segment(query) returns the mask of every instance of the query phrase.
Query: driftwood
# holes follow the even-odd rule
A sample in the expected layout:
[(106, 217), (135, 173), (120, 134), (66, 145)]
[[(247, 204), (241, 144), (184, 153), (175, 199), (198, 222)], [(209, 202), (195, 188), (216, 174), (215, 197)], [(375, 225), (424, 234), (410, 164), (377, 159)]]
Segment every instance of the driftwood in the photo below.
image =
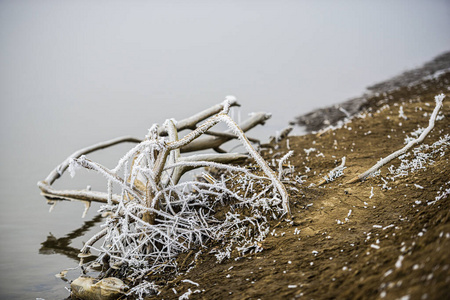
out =
[[(195, 130), (197, 128), (197, 124), (218, 113), (222, 111), (224, 107), (222, 103), (213, 106), (185, 119), (176, 122), (176, 127), (177, 131), (181, 131), (187, 129)], [(226, 99), (228, 102), (230, 107), (236, 106), (240, 106), (234, 96), (227, 96)], [(162, 136), (167, 136), (168, 133), (165, 127), (158, 128), (158, 133)]]
[[(42, 195), (51, 199), (90, 201), (104, 203), (108, 203), (108, 194), (103, 192), (84, 190), (59, 190), (52, 188), (52, 184), (63, 175), (68, 168), (71, 161), (93, 152), (123, 143), (139, 143), (143, 140), (129, 136), (124, 136), (98, 143), (78, 150), (68, 157), (49, 174), (44, 180), (37, 183)], [(225, 143), (238, 137), (229, 130), (223, 133), (211, 131), (204, 132), (208, 137), (196, 140), (180, 148), (179, 151), (183, 153), (209, 149), (213, 149), (220, 154), (209, 154), (196, 158), (194, 156), (181, 158), (182, 161), (194, 161), (200, 159), (204, 161), (216, 162), (225, 164), (230, 163), (235, 163), (243, 160), (249, 156), (236, 153), (227, 153), (219, 147)], [(197, 129), (199, 123), (224, 109), (224, 104), (219, 104), (209, 108), (190, 117), (177, 122), (172, 122), (174, 128), (172, 129), (178, 132), (187, 129)], [(243, 132), (247, 131), (258, 125), (263, 124), (270, 116), (270, 114), (262, 113), (256, 113), (239, 125)], [(182, 175), (186, 172), (193, 169), (195, 167), (183, 166), (174, 171), (175, 176), (174, 179), (178, 182)], [(162, 136), (167, 136), (168, 132), (166, 127), (159, 127), (158, 134)], [(229, 102), (229, 106), (240, 106), (233, 97), (227, 97)], [(118, 203), (120, 195), (112, 195), (111, 199), (113, 203)], [(249, 141), (260, 144), (257, 139), (248, 138)]]
[[(236, 139), (236, 135), (232, 133), (230, 129), (224, 133), (212, 133), (207, 131), (206, 134), (210, 134), (215, 136), (205, 137), (197, 140), (181, 148), (181, 152), (190, 152), (208, 149), (213, 149), (219, 152), (222, 152), (219, 147), (223, 144), (233, 139)], [(272, 116), (269, 114), (260, 112), (258, 113), (254, 113), (250, 118), (238, 125), (244, 133), (259, 124), (263, 124)], [(255, 143), (258, 140), (252, 139)]]
[[(236, 124), (228, 114), (231, 105), (239, 104), (232, 98), (179, 122), (169, 119), (160, 128), (156, 125), (151, 127), (147, 136), (142, 140), (130, 137), (124, 137), (104, 142), (76, 151), (50, 173), (45, 180), (38, 183), (43, 195), (52, 199), (75, 200), (85, 202), (87, 210), (92, 201), (104, 203), (100, 210), (110, 214), (100, 230), (85, 243), (79, 255), (83, 271), (93, 267), (94, 262), (83, 262), (84, 258), (91, 256), (91, 248), (100, 254), (94, 264), (103, 266), (104, 270), (97, 279), (126, 278), (132, 288), (125, 294), (140, 297), (157, 288), (155, 284), (142, 280), (144, 276), (170, 268), (177, 268), (176, 257), (181, 253), (204, 247), (206, 241), (211, 240), (225, 244), (223, 252), (216, 254), (218, 261), (230, 256), (233, 247), (243, 253), (260, 250), (257, 242), (265, 238), (270, 230), (269, 218), (291, 218), (288, 194), (282, 182), (283, 172), (282, 163), (292, 155), (292, 150), (280, 160), (278, 174), (273, 171), (251, 143), (245, 132), (259, 124), (263, 124), (271, 115), (264, 113), (255, 113), (241, 124)], [(87, 190), (55, 190), (51, 185), (67, 170), (73, 175), (78, 167), (96, 171), (107, 179), (108, 192), (104, 193)], [(111, 169), (88, 159), (85, 154), (124, 142), (136, 143), (119, 161), (115, 167)], [(95, 298), (110, 289), (109, 285), (101, 285), (79, 277), (79, 285), (71, 286), (78, 291), (90, 290), (88, 294), (78, 294), (86, 298)], [(202, 174), (205, 180), (181, 181), (183, 175), (191, 169), (206, 167), (224, 171), (215, 177), (207, 173)], [(227, 153), (220, 148), (222, 144), (236, 138), (248, 153)], [(252, 158), (258, 166), (250, 168), (231, 164)], [(211, 131), (212, 127), (221, 122), (226, 124), (229, 130), (222, 132)], [(182, 154), (206, 149), (212, 149), (220, 153)], [(223, 216), (216, 214), (216, 210), (226, 205), (226, 212)], [(178, 132), (184, 129), (192, 130), (180, 138)], [(113, 185), (121, 190), (120, 195), (113, 194)]]

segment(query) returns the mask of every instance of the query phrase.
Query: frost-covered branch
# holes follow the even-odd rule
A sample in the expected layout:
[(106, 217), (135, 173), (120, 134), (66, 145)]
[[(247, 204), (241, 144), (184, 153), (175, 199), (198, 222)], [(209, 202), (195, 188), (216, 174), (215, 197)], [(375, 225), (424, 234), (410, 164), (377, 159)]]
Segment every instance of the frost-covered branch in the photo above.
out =
[(269, 167), (267, 163), (253, 147), (245, 135), (243, 130), (227, 115), (220, 115), (221, 118), (239, 138), (249, 153), (255, 160), (269, 178), (270, 178), (280, 194), (281, 194), (283, 208), (289, 220), (291, 217), (291, 213), (289, 205), (289, 199), (288, 194), (284, 186), (276, 175), (274, 171)]
[[(224, 109), (224, 102), (220, 103), (222, 104), (217, 104), (194, 115), (190, 117), (176, 122), (176, 127), (177, 131), (181, 131), (186, 129), (190, 129), (194, 130), (197, 124), (216, 114), (220, 112)], [(233, 96), (227, 96), (225, 100), (229, 103), (229, 107), (236, 106), (240, 106), (235, 97)], [(161, 127), (158, 133), (161, 135), (167, 135), (167, 128)]]
[[(202, 154), (194, 155), (186, 157), (182, 157), (172, 164), (165, 167), (166, 170), (170, 169), (174, 169), (173, 173), (171, 174), (170, 181), (174, 184), (178, 183), (182, 176), (184, 174), (192, 169), (210, 166), (213, 167), (220, 167), (224, 168), (224, 166), (233, 168), (227, 164), (240, 162), (248, 158), (248, 156), (244, 154), (232, 153), (225, 153), (221, 154)], [(169, 180), (165, 181), (167, 182), (163, 182), (163, 186), (167, 186)]]
[[(231, 131), (227, 131), (227, 136), (219, 136), (213, 137), (215, 136), (206, 137), (197, 140), (181, 148), (181, 152), (189, 152), (203, 150), (211, 148), (214, 149), (219, 148), (223, 144), (231, 140), (232, 138)], [(271, 116), (270, 114), (259, 112), (260, 113), (255, 113), (248, 119), (239, 125), (243, 132), (246, 132), (256, 126), (260, 124), (264, 124)]]
[[(142, 140), (134, 137), (124, 136), (98, 143), (78, 150), (72, 154), (53, 170), (49, 174), (44, 180), (38, 182), (38, 186), (41, 190), (43, 195), (47, 197), (75, 200), (81, 200), (92, 199), (91, 201), (103, 203), (108, 200), (107, 194), (98, 192), (71, 190), (57, 190), (51, 187), (54, 182), (64, 174), (72, 160), (81, 156), (125, 142), (140, 143), (132, 149), (121, 159), (116, 167), (112, 170), (113, 174), (125, 165), (123, 164), (127, 161), (143, 148), (148, 146), (148, 141), (141, 144)], [(168, 135), (168, 128), (175, 134), (178, 141), (178, 131), (191, 128), (195, 129), (198, 123), (224, 110), (224, 103), (221, 103), (205, 110), (189, 118), (176, 122), (172, 121), (159, 129), (156, 129), (156, 134)], [(213, 136), (203, 140), (195, 141), (186, 148), (176, 149), (170, 153), (172, 155), (179, 156), (180, 151), (187, 152), (209, 149), (217, 149), (224, 143), (237, 137), (235, 135), (226, 132), (222, 133), (210, 132), (206, 131), (206, 134), (210, 134)], [(263, 124), (266, 119), (271, 116), (266, 114), (266, 118), (262, 118), (261, 113), (251, 117), (242, 124), (243, 131), (247, 131), (259, 124)], [(227, 98), (229, 102), (228, 107), (239, 105), (234, 97), (228, 96)], [(257, 144), (260, 141), (253, 139), (248, 139)], [(117, 199), (118, 195), (113, 197)], [(228, 162), (235, 161), (234, 159)], [(240, 159), (236, 158), (236, 161)]]
[[(88, 159), (79, 151), (70, 157), (62, 172), (70, 165), (69, 171), (73, 174), (77, 166), (96, 171), (107, 179), (108, 193), (85, 191), (57, 191), (44, 181), (38, 184), (44, 195), (50, 197), (94, 201), (105, 203), (101, 210), (113, 216), (106, 219), (102, 230), (91, 238), (82, 249), (81, 257), (87, 256), (92, 249), (100, 254), (95, 263), (103, 264), (106, 271), (99, 276), (106, 274), (121, 278), (132, 278), (136, 283), (129, 292), (140, 297), (145, 294), (147, 284), (136, 285), (146, 274), (171, 268), (177, 269), (176, 257), (182, 252), (205, 246), (207, 241), (222, 242), (225, 250), (216, 254), (219, 261), (231, 256), (233, 249), (242, 252), (255, 252), (263, 250), (256, 244), (265, 238), (269, 232), (269, 219), (291, 218), (288, 194), (283, 184), (283, 164), (292, 154), (292, 150), (279, 161), (279, 174), (275, 173), (252, 145), (244, 132), (267, 120), (271, 115), (264, 113), (256, 113), (239, 126), (228, 114), (230, 106), (238, 104), (232, 99), (202, 112), (180, 123), (169, 118), (159, 130), (157, 124), (151, 127), (145, 139), (125, 153), (114, 168), (110, 169)], [(248, 154), (231, 153), (213, 154), (209, 153), (185, 156), (180, 153), (206, 149), (216, 149), (225, 142), (236, 138), (245, 148)], [(188, 171), (201, 167), (210, 168), (211, 174), (205, 172), (202, 180), (195, 180), (180, 182), (180, 178)], [(260, 168), (253, 168), (230, 164), (244, 161), (251, 157)], [(221, 121), (230, 128), (222, 134), (210, 130)], [(184, 129), (193, 130), (182, 138), (178, 138), (178, 131)], [(121, 190), (120, 195), (112, 194), (113, 188)]]
[(108, 169), (98, 163), (91, 161), (84, 156), (79, 157), (81, 158), (74, 159), (72, 163), (78, 164), (84, 168), (96, 171), (104, 176), (109, 180), (111, 180), (116, 183), (120, 185), (129, 193), (143, 202), (143, 197), (142, 192), (121, 178), (116, 174), (112, 172)]
[(322, 181), (318, 183), (318, 186), (320, 186), (326, 183), (333, 181), (337, 178), (343, 175), (343, 171), (346, 167), (345, 166), (346, 158), (344, 157), (346, 156), (342, 157), (342, 160), (341, 164), (329, 172), (327, 176), (324, 177)]
[(62, 175), (68, 167), (72, 159), (106, 148), (122, 143), (126, 142), (139, 143), (142, 141), (141, 140), (133, 137), (127, 136), (123, 136), (125, 137), (120, 137), (106, 141), (95, 144), (79, 150), (75, 152), (67, 158), (50, 173), (42, 182), (49, 185), (53, 184), (55, 180), (62, 176)]
[[(108, 203), (108, 194), (103, 192), (83, 190), (59, 190), (53, 189), (50, 185), (46, 184), (42, 182), (38, 182), (38, 186), (41, 190), (41, 194), (46, 197), (56, 199), (71, 200), (90, 201), (102, 203)], [(121, 199), (119, 195), (112, 195), (112, 203), (118, 203)]]
[(346, 183), (353, 183), (364, 179), (371, 174), (379, 169), (386, 164), (392, 160), (405, 153), (414, 146), (422, 142), (433, 128), (438, 114), (443, 105), (443, 100), (446, 96), (443, 94), (439, 94), (435, 98), (436, 105), (432, 114), (430, 117), (428, 126), (420, 135), (417, 139), (413, 139), (406, 145), (401, 149), (398, 150), (377, 162), (375, 165), (366, 171), (358, 175)]

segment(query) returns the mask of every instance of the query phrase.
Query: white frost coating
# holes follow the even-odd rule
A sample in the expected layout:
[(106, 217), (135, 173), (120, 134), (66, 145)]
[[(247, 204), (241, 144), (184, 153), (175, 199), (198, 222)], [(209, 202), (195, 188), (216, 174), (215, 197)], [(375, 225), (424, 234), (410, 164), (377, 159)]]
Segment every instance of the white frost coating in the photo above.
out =
[(233, 95), (227, 95), (225, 98), (226, 101), (232, 102), (237, 100), (237, 98)]
[(189, 290), (178, 298), (180, 300), (185, 300), (189, 299), (190, 295), (192, 294), (192, 290), (191, 289), (187, 289)]
[(147, 295), (155, 294), (158, 290), (159, 286), (151, 282), (150, 282), (145, 281), (140, 284), (132, 288), (127, 292), (127, 296), (131, 295), (135, 295), (138, 299), (142, 299)]
[(177, 141), (172, 142), (167, 145), (169, 150), (172, 150), (180, 148), (183, 146), (188, 144), (203, 134), (208, 130), (215, 125), (220, 121), (220, 116), (223, 114), (217, 114), (206, 121), (195, 130), (191, 132), (181, 139)]
[[(427, 205), (433, 205), (438, 201), (442, 199), (447, 197), (450, 193), (450, 187), (446, 187), (442, 186), (440, 191), (437, 192), (438, 196), (436, 196), (434, 201), (431, 201), (427, 202)], [(450, 181), (449, 181), (444, 184), (446, 185), (450, 185)]]
[[(225, 112), (230, 107), (224, 102), (222, 111), (206, 119), (204, 123), (179, 140), (175, 120), (169, 120), (164, 123), (163, 130), (168, 137), (159, 136), (157, 125), (153, 126), (145, 140), (133, 147), (121, 158), (115, 168), (111, 170), (82, 156), (72, 161), (72, 168), (79, 166), (94, 170), (107, 178), (108, 192), (108, 204), (101, 207), (101, 211), (110, 213), (112, 217), (106, 219), (103, 229), (89, 240), (82, 249), (84, 255), (94, 250), (100, 253), (96, 263), (102, 264), (103, 259), (108, 258), (110, 267), (119, 268), (126, 263), (130, 278), (140, 278), (151, 272), (163, 272), (167, 269), (177, 270), (177, 255), (195, 247), (203, 248), (209, 240), (221, 241), (225, 245), (216, 255), (218, 261), (231, 257), (231, 252), (235, 249), (243, 254), (263, 251), (259, 244), (269, 233), (269, 219), (276, 219), (290, 213), (288, 195), (281, 180), (285, 174), (276, 174), (253, 147), (241, 129)], [(236, 135), (263, 172), (257, 175), (252, 170), (220, 163), (204, 155), (181, 157), (179, 152), (180, 148), (198, 138), (218, 122), (225, 122)], [(199, 167), (209, 167), (225, 171), (209, 182), (191, 181), (177, 183), (172, 176), (182, 168), (193, 169)], [(155, 293), (157, 286), (148, 281), (131, 288), (130, 293), (138, 298), (142, 298), (150, 293)], [(230, 209), (219, 221), (214, 214), (218, 206), (231, 205)], [(292, 150), (280, 160), (278, 168), (282, 171), (282, 165), (292, 154)], [(121, 195), (112, 195), (113, 186), (121, 188)], [(180, 296), (189, 298), (191, 291)], [(84, 267), (89, 268), (93, 262), (87, 262)], [(199, 286), (194, 281), (184, 281)], [(246, 154), (235, 157), (245, 158)], [(245, 211), (237, 210), (245, 207)]]
[(75, 161), (76, 160), (72, 158), (70, 161), (68, 168), (69, 173), (72, 178), (76, 177), (75, 176), (77, 168), (78, 169), (80, 169), (80, 165)]
[(142, 195), (139, 194), (139, 191), (134, 190), (128, 183), (124, 182), (121, 178), (117, 176), (111, 171), (97, 163), (95, 163), (89, 160), (88, 160), (84, 155), (79, 158), (73, 160), (81, 166), (85, 168), (94, 170), (106, 177), (107, 179), (112, 181), (116, 183), (117, 184), (122, 185), (126, 190), (129, 193), (142, 201)]
[(278, 169), (278, 178), (280, 181), (283, 174), (283, 163), (289, 158), (293, 155), (294, 151), (291, 150), (280, 159)]
[(342, 160), (340, 165), (330, 171), (327, 176), (323, 177), (323, 178), (326, 182), (330, 182), (333, 181), (339, 177), (344, 175), (343, 170), (346, 169), (345, 165), (346, 159), (345, 155), (343, 158), (342, 156)]
[(247, 169), (240, 167), (232, 166), (225, 164), (206, 161), (181, 161), (167, 166), (162, 170), (167, 170), (181, 166), (196, 167), (213, 167), (230, 171), (235, 172), (241, 172), (251, 177), (263, 179), (265, 177), (255, 175), (250, 173)]
[(183, 281), (182, 279), (182, 282), (189, 283), (194, 285), (198, 287), (199, 285), (199, 284), (188, 279), (184, 279)]
[(417, 144), (422, 142), (429, 133), (434, 127), (435, 121), (438, 114), (443, 105), (443, 100), (445, 97), (444, 93), (439, 95), (435, 96), (435, 100), (436, 104), (435, 108), (429, 120), (429, 124), (427, 128), (422, 132), (418, 138), (410, 141), (406, 146), (401, 149), (396, 151), (393, 153), (382, 159), (376, 164), (372, 167), (363, 173), (362, 173), (353, 179), (348, 182), (351, 183), (365, 178), (392, 160), (405, 153), (412, 147)]
[(391, 275), (393, 271), (394, 270), (390, 269), (384, 273), (384, 277), (386, 277), (390, 275), (390, 273)]
[(317, 148), (307, 148), (309, 149), (304, 149), (304, 150), (307, 155), (308, 157), (310, 153), (317, 150), (315, 149)]
[(239, 140), (243, 141), (244, 146), (257, 163), (271, 180), (274, 185), (278, 191), (281, 195), (283, 208), (289, 219), (291, 215), (289, 204), (289, 199), (288, 194), (284, 186), (267, 163), (253, 147), (252, 147), (250, 142), (242, 131), (236, 123), (227, 115), (223, 115), (219, 114), (219, 118), (227, 124), (232, 131), (238, 136)]
[(401, 255), (398, 257), (398, 259), (395, 264), (395, 266), (397, 269), (401, 267), (402, 265), (402, 264), (404, 257), (405, 256)]
[(404, 143), (407, 144), (415, 139), (416, 139), (422, 134), (425, 129), (426, 128), (421, 127), (415, 130), (410, 133), (411, 137), (407, 136), (405, 139)]
[(450, 135), (446, 134), (437, 141), (431, 145), (423, 144), (415, 148), (410, 152), (400, 156), (400, 165), (396, 168), (393, 166), (389, 167), (388, 169), (392, 176), (391, 179), (393, 180), (398, 177), (406, 176), (411, 172), (423, 169), (426, 169), (427, 165), (433, 164), (435, 161), (433, 160), (435, 156), (444, 156), (448, 148), (450, 148)]
[[(116, 166), (112, 171), (114, 173), (115, 173), (121, 168), (122, 168), (126, 161), (127, 161), (133, 157), (137, 152), (141, 151), (144, 147), (149, 146), (155, 142), (149, 141), (143, 141), (131, 149), (121, 158)], [(156, 125), (157, 124), (153, 125), (156, 126)], [(148, 129), (151, 130), (153, 129)]]
[(223, 108), (222, 113), (227, 114), (229, 113), (230, 106), (230, 102), (234, 100), (236, 100), (236, 99), (232, 97), (234, 96), (227, 96), (223, 103), (222, 102)]
[(399, 111), (399, 118), (402, 118), (406, 120), (407, 119), (406, 115), (405, 115), (403, 110), (403, 106), (400, 106)]

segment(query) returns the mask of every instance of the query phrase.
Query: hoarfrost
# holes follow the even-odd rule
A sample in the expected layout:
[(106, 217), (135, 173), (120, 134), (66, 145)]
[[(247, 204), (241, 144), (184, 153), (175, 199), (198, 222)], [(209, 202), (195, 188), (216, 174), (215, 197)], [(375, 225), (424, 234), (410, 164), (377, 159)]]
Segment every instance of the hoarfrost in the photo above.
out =
[(326, 182), (330, 182), (344, 175), (343, 170), (346, 169), (345, 165), (346, 159), (345, 155), (342, 159), (341, 164), (332, 170), (324, 177), (323, 178)]
[[(215, 255), (218, 262), (229, 259), (234, 248), (241, 254), (262, 252), (259, 244), (269, 233), (269, 219), (278, 219), (290, 213), (287, 193), (281, 181), (284, 177), (283, 163), (293, 154), (292, 150), (280, 159), (278, 167), (279, 175), (274, 172), (251, 145), (242, 131), (227, 114), (230, 105), (225, 102), (222, 112), (211, 117), (196, 129), (178, 141), (174, 120), (167, 120), (164, 125), (170, 137), (158, 136), (158, 126), (152, 126), (146, 139), (128, 151), (113, 169), (109, 169), (82, 156), (69, 164), (71, 173), (79, 166), (94, 170), (106, 177), (108, 184), (108, 204), (102, 206), (100, 211), (111, 214), (106, 220), (101, 231), (89, 240), (82, 249), (83, 254), (95, 249), (100, 254), (95, 262), (85, 264), (83, 268), (87, 268), (93, 263), (102, 263), (106, 260), (111, 265), (120, 270), (125, 265), (127, 272), (126, 276), (132, 278), (143, 278), (146, 274), (178, 269), (176, 258), (182, 252), (206, 247), (207, 242), (212, 241), (223, 244)], [(220, 121), (224, 122), (238, 137), (250, 155), (256, 162), (261, 172), (255, 173), (244, 167), (233, 166), (208, 160), (206, 155), (180, 156), (180, 147), (189, 143)], [(203, 177), (207, 182), (197, 181), (178, 182), (181, 176), (188, 169), (206, 167), (218, 171), (215, 177), (206, 172)], [(144, 282), (132, 288), (129, 293), (141, 298), (156, 291), (158, 287), (151, 282)], [(118, 186), (121, 190), (121, 198), (116, 202), (112, 202), (112, 185)], [(190, 290), (178, 299), (188, 299), (192, 291)], [(223, 216), (219, 217), (215, 214), (218, 209), (224, 210)], [(102, 241), (98, 247), (92, 246), (98, 241)], [(192, 284), (196, 283), (184, 280)]]

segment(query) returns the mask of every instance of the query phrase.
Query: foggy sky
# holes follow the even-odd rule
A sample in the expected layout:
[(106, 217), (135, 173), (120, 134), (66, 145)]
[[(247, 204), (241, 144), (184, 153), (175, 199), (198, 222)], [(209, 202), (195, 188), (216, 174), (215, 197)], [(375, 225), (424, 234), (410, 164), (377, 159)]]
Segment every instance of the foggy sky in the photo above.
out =
[(296, 116), (312, 109), (342, 101), (361, 94), (365, 87), (423, 63), (450, 48), (450, 5), (448, 1), (402, 1), (0, 1), (0, 88), (2, 136), (11, 131), (26, 131), (24, 123), (38, 124), (47, 130), (56, 130), (54, 124), (62, 124), (72, 131), (79, 130), (80, 122), (94, 127), (107, 117), (105, 126), (116, 130), (118, 134), (147, 129), (153, 123), (172, 117), (180, 119), (220, 101), (228, 94), (235, 95), (244, 106), (244, 112), (264, 110), (274, 114), (271, 124), (278, 128)]

